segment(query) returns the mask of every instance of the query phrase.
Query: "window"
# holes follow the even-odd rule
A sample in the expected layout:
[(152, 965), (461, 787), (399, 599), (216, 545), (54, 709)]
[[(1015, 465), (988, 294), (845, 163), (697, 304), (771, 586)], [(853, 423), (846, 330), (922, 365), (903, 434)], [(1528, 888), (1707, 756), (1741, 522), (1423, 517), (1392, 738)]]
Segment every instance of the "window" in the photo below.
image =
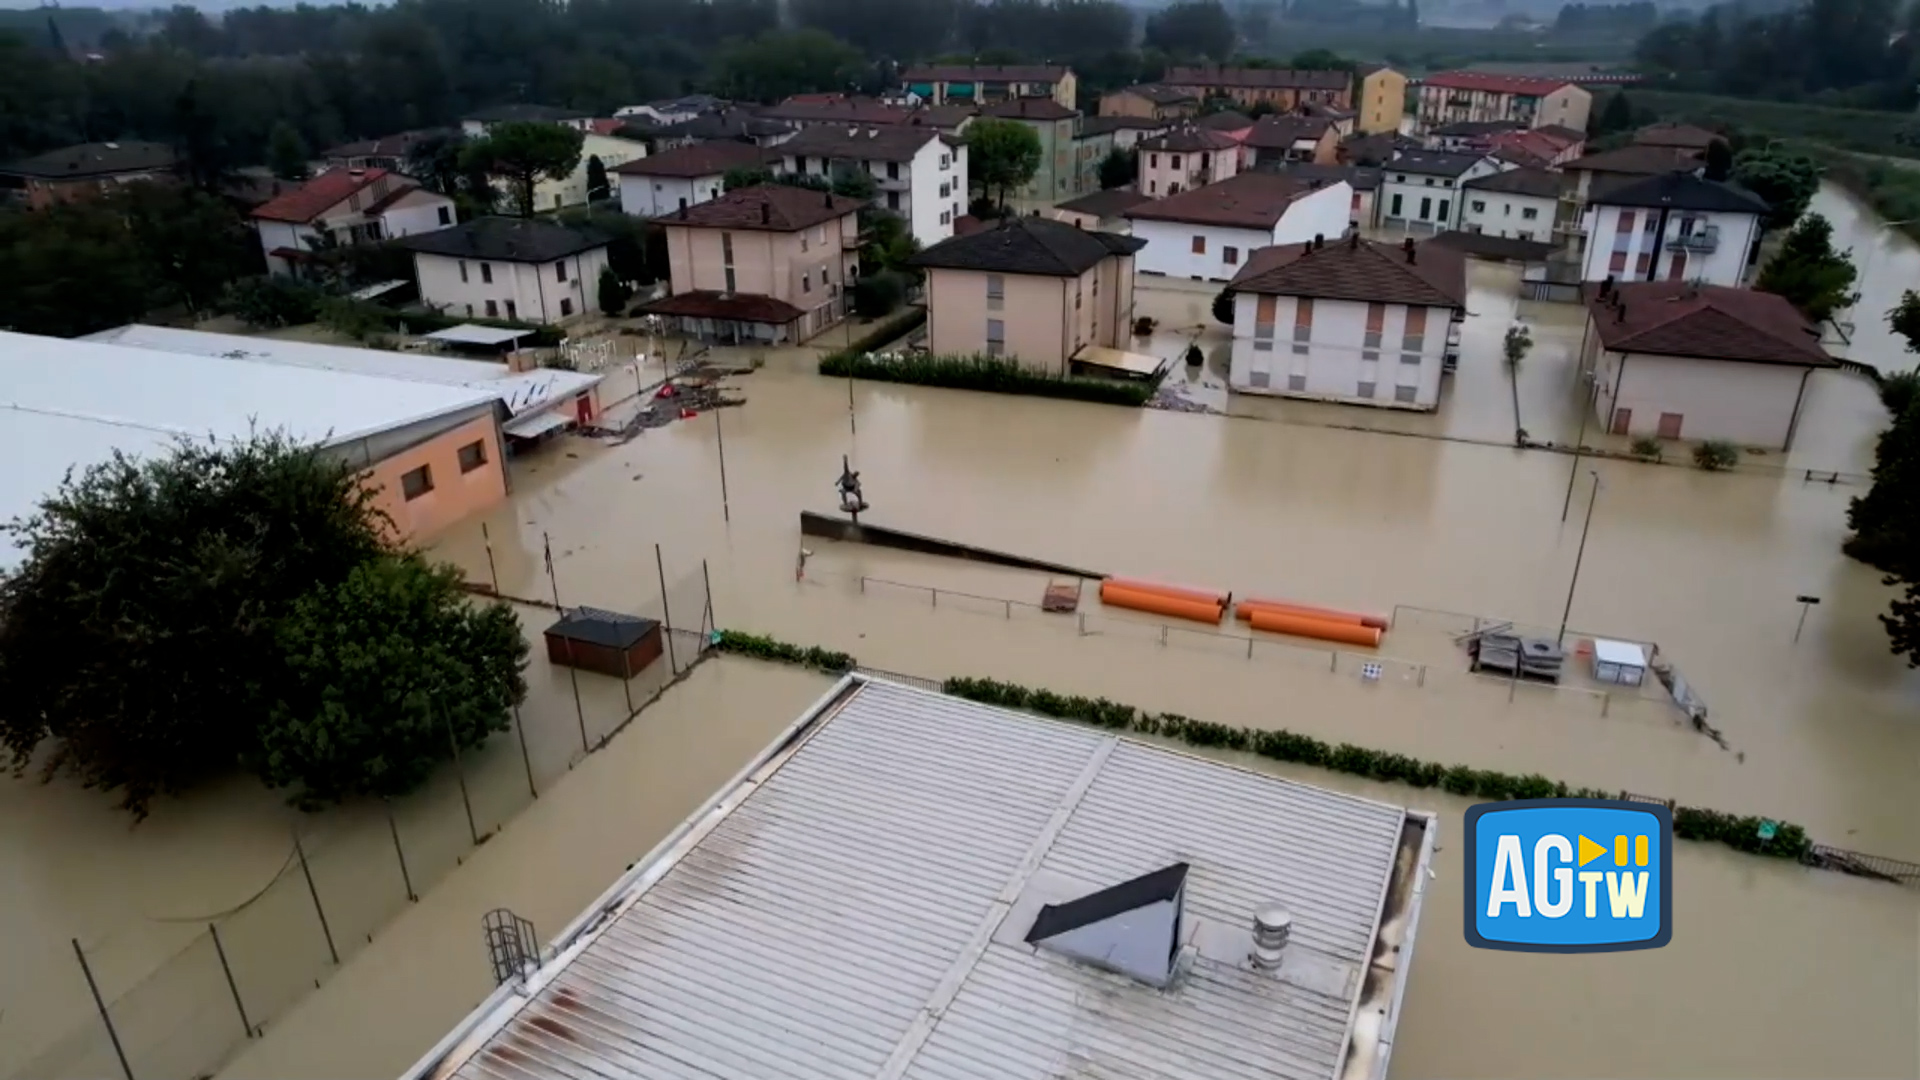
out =
[(999, 274), (988, 274), (986, 281), (987, 310), (1002, 310), (1004, 302), (1004, 276)]
[(730, 265), (734, 262), (732, 237), (730, 233), (723, 231), (721, 235), (721, 244), (724, 264)]
[(493, 278), (490, 263), (482, 262), (480, 266), (482, 283), (492, 284)]
[(1271, 384), (1271, 375), (1268, 371), (1254, 370), (1249, 373), (1249, 386), (1256, 388), (1268, 388)]
[(511, 320), (517, 318), (517, 313), (515, 301), (511, 299), (505, 300), (506, 317)]
[(1407, 176), (1404, 174), (1400, 174), (1396, 176), (1396, 182), (1403, 183), (1407, 182)]
[(886, 167), (886, 174), (888, 179), (899, 180), (899, 167), (897, 162), (889, 162)]
[(1634, 211), (1621, 211), (1617, 217), (1616, 232), (1623, 234), (1630, 233), (1633, 229), (1636, 216)]
[(1385, 305), (1381, 303), (1369, 303), (1366, 325), (1363, 338), (1362, 360), (1379, 360), (1378, 352), (1381, 342), (1385, 311)]
[(567, 275), (566, 265), (563, 260), (555, 263), (556, 277), (557, 281), (563, 283), (568, 280)]
[(1287, 381), (1287, 390), (1294, 392), (1304, 392), (1306, 389), (1306, 376), (1303, 374), (1289, 374)]
[(1424, 185), (1430, 187), (1435, 185), (1435, 180), (1430, 177), (1425, 179)]
[(474, 309), (472, 303), (468, 303), (464, 305), (466, 315), (470, 317), (474, 314)]
[(495, 318), (499, 315), (496, 300), (488, 299), (485, 303), (486, 316), (490, 318)]
[(1149, 154), (1149, 167), (1156, 169), (1159, 167), (1159, 162), (1158, 153)]
[(1626, 252), (1618, 249), (1611, 254), (1608, 268), (1610, 273), (1623, 273), (1626, 268)]
[(1401, 216), (1402, 212), (1402, 195), (1397, 193), (1392, 196), (1390, 205), (1389, 216), (1397, 218)]
[(433, 487), (430, 466), (424, 465), (403, 474), (401, 479), (403, 496), (406, 501), (412, 501), (432, 491)]
[(951, 222), (951, 215), (950, 211), (942, 210), (940, 217), (940, 223), (943, 225), (949, 225)]
[(1293, 355), (1308, 355), (1314, 310), (1313, 299), (1304, 297), (1296, 302), (1296, 319), (1293, 329)]
[(1153, 195), (1157, 194), (1157, 180), (1151, 180), (1148, 182), (1149, 194)]
[(1396, 386), (1394, 392), (1395, 401), (1401, 403), (1414, 403), (1416, 399), (1417, 388), (1412, 386)]
[(1181, 168), (1181, 155), (1174, 154), (1170, 156), (1170, 167), (1177, 170)]
[(950, 155), (946, 154), (941, 154), (939, 161), (939, 168), (944, 171), (950, 167)]
[(461, 474), (469, 473), (484, 466), (487, 462), (487, 458), (484, 440), (478, 440), (459, 448), (457, 457)]
[(900, 209), (900, 201), (899, 192), (890, 190), (887, 194), (887, 203), (888, 209), (896, 211)]
[(810, 293), (811, 289), (811, 271), (803, 272), (802, 283), (802, 293)]
[(989, 356), (1000, 356), (1005, 354), (1004, 321), (997, 319), (987, 319), (986, 351)]
[(1537, 208), (1527, 207), (1529, 208), (1523, 208), (1522, 213), (1523, 220), (1536, 220), (1538, 216), (1538, 212)]
[(1428, 312), (1425, 307), (1407, 307), (1401, 352), (1416, 354), (1413, 362), (1418, 362), (1418, 354), (1424, 350), (1424, 336)]
[(567, 317), (573, 315), (573, 307), (571, 299), (562, 297), (559, 301), (559, 309), (562, 317)]
[(809, 249), (809, 238), (806, 232), (802, 231), (800, 235), (800, 249), (802, 253), (806, 253)]
[(1269, 339), (1256, 339), (1253, 346), (1255, 351), (1259, 352), (1268, 353), (1272, 352), (1273, 348), (1273, 342)]
[(940, 186), (939, 192), (940, 198), (946, 198), (950, 196), (951, 190), (951, 184), (943, 181)]
[(437, 209), (437, 220), (439, 225), (447, 226), (452, 224), (451, 213), (450, 208), (442, 206)]
[(1191, 252), (1194, 254), (1205, 254), (1206, 250), (1206, 239), (1204, 235), (1194, 235), (1191, 239)]
[(1650, 253), (1646, 252), (1641, 252), (1636, 256), (1635, 267), (1635, 275), (1643, 275), (1647, 273), (1650, 263)]
[(467, 264), (464, 260), (460, 260), (458, 266), (460, 279), (462, 283), (469, 283), (469, 273)]
[(724, 276), (725, 292), (732, 293), (737, 290), (735, 271), (731, 265), (724, 268)]
[(1438, 202), (1438, 215), (1437, 220), (1442, 223), (1446, 223), (1449, 219), (1450, 200), (1443, 199)]
[(1077, 280), (1075, 284), (1074, 307), (1077, 311), (1082, 308), (1082, 292), (1080, 283)]
[(1200, 166), (1202, 170), (1207, 170), (1211, 168), (1211, 154), (1208, 152), (1202, 152)]
[(1472, 211), (1477, 213), (1486, 211), (1486, 204), (1484, 200), (1472, 200), (1471, 205)]
[(1371, 399), (1375, 397), (1376, 384), (1372, 381), (1359, 381), (1357, 389), (1357, 396), (1366, 399)]

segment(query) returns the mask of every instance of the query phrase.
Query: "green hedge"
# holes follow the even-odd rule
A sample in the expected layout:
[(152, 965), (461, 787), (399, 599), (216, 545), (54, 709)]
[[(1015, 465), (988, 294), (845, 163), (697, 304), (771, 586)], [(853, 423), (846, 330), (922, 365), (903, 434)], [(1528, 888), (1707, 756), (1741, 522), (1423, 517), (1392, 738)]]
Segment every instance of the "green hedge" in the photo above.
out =
[(927, 322), (928, 314), (924, 307), (916, 307), (896, 317), (880, 323), (866, 334), (855, 340), (846, 348), (832, 355), (855, 355), (869, 353), (900, 338)]
[(722, 630), (716, 634), (715, 645), (719, 650), (760, 659), (788, 663), (830, 673), (844, 673), (855, 668), (855, 660), (850, 654), (813, 647), (800, 647), (765, 636)]
[(1017, 394), (1087, 401), (1139, 408), (1155, 394), (1155, 385), (1147, 382), (1121, 382), (1075, 376), (1052, 376), (1032, 371), (1011, 360), (984, 356), (912, 356), (889, 360), (861, 351), (844, 351), (823, 357), (818, 367), (821, 375), (858, 378), (996, 393)]

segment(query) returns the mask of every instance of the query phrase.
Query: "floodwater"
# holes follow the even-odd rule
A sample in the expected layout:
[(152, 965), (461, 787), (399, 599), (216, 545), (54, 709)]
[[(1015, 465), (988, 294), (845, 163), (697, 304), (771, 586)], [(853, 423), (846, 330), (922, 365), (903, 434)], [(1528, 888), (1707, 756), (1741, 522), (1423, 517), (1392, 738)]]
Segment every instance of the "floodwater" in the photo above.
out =
[[(765, 369), (732, 380), (748, 402), (606, 447), (575, 438), (516, 465), (511, 504), (442, 538), (435, 553), (508, 594), (688, 619), (711, 588), (716, 623), (851, 650), (868, 666), (925, 676), (990, 675), (1233, 723), (1281, 726), (1407, 753), (1799, 821), (1824, 843), (1920, 860), (1920, 675), (1889, 654), (1877, 616), (1891, 592), (1838, 552), (1853, 486), (1757, 468), (1726, 475), (1512, 448), (1513, 426), (1568, 444), (1579, 431), (1572, 363), (1578, 309), (1515, 302), (1511, 271), (1476, 266), (1461, 369), (1433, 416), (1224, 397), (1221, 417), (822, 380), (799, 349), (767, 353)], [(17, 1075), (93, 1014), (67, 938), (81, 938), (110, 997), (179, 998), (223, 985), (199, 955), (205, 919), (265, 891), (235, 967), (244, 996), (269, 1001), (269, 1027), (224, 1076), (388, 1075), (409, 1063), (486, 991), (477, 913), (511, 905), (549, 935), (801, 709), (820, 681), (717, 660), (693, 673), (598, 755), (585, 753), (629, 713), (618, 682), (582, 674), (577, 714), (570, 681), (535, 654), (525, 757), (503, 737), (465, 764), (477, 821), (470, 832), (452, 770), (396, 813), (420, 903), (408, 903), (380, 806), (301, 816), (245, 781), (167, 802), (137, 828), (98, 794), (29, 781), (0, 783), (1, 1076)], [(1566, 960), (1467, 950), (1457, 931), (1458, 873), (1443, 873), (1431, 898), (1394, 1065), (1397, 1076), (1920, 1076), (1920, 901), (1912, 892), (1683, 844), (1674, 945), (1661, 953)], [(1083, 567), (1395, 615), (1374, 683), (1361, 678), (1361, 657), (1231, 630), (1175, 631), (1083, 598), (1083, 621), (1035, 612), (1046, 577), (799, 538), (797, 512), (831, 509), (843, 454), (861, 471), (872, 521)], [(1709, 705), (1726, 748), (1690, 730), (1658, 696), (1581, 685), (1557, 691), (1472, 677), (1449, 639), (1478, 615), (1656, 643)], [(1858, 378), (1822, 372), (1791, 465), (1858, 472), (1884, 415)], [(1176, 286), (1138, 294), (1163, 325), (1148, 347), (1170, 357), (1197, 338), (1213, 355), (1191, 392), (1222, 371), (1209, 291)], [(288, 847), (297, 822), (344, 957), (335, 975)], [(1498, 352), (1507, 318), (1533, 326), (1536, 348), (1513, 381)], [(1381, 787), (1378, 797), (1439, 811), (1456, 841), (1460, 802), (1438, 793)], [(1889, 238), (1880, 275), (1920, 281), (1920, 250)], [(90, 1045), (84, 1068), (32, 1077), (108, 1074), (110, 1049)], [(228, 1005), (196, 996), (190, 1028)], [(1820, 596), (1795, 640), (1800, 594)], [(1354, 780), (1303, 772), (1308, 781), (1353, 789)], [(520, 608), (532, 634), (552, 616)]]

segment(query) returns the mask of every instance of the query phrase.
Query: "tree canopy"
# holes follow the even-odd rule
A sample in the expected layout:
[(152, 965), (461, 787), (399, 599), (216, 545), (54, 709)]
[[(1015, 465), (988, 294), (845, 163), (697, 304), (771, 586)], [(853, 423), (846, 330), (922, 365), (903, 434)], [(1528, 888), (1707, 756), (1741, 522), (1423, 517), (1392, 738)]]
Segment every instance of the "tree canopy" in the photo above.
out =
[(1821, 172), (1819, 165), (1806, 156), (1775, 148), (1745, 149), (1733, 158), (1732, 178), (1761, 197), (1772, 208), (1765, 223), (1767, 228), (1789, 229), (1806, 210), (1818, 189)]
[(535, 189), (540, 180), (564, 180), (579, 167), (584, 136), (579, 130), (559, 124), (532, 122), (510, 122), (493, 125), (484, 137), (468, 142), (462, 152), (462, 162), (467, 169), (484, 172), (506, 183), (511, 188), (515, 212), (525, 216), (540, 208), (535, 205)]
[(1893, 0), (1805, 0), (1787, 5), (1718, 3), (1697, 14), (1683, 14), (1651, 29), (1636, 47), (1639, 65), (1677, 89), (1830, 105), (1912, 111), (1920, 100), (1920, 8)]
[(1807, 214), (1789, 232), (1779, 250), (1764, 267), (1756, 283), (1757, 289), (1785, 297), (1810, 320), (1817, 322), (1827, 319), (1837, 310), (1851, 305), (1859, 296), (1852, 290), (1858, 275), (1848, 253), (1838, 252), (1832, 246), (1832, 226), (1821, 214)]
[(1031, 127), (1018, 121), (995, 118), (981, 118), (969, 125), (966, 131), (970, 180), (983, 191), (996, 195), (998, 205), (1004, 206), (1008, 194), (1031, 181), (1041, 162), (1043, 150), (1038, 136)]
[(1204, 58), (1223, 63), (1233, 55), (1237, 32), (1233, 19), (1219, 0), (1180, 0), (1147, 17), (1143, 37), (1145, 45), (1176, 57)]

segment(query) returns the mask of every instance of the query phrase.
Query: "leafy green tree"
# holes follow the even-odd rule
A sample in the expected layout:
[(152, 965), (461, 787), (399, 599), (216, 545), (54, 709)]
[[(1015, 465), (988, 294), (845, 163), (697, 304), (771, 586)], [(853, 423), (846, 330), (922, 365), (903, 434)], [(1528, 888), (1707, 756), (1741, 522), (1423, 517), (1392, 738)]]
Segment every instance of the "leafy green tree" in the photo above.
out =
[(371, 559), (353, 568), (341, 582), (322, 584), (294, 600), (276, 628), (280, 667), (277, 695), (260, 733), (260, 777), (272, 787), (297, 786), (301, 805), (338, 801), (353, 795), (395, 796), (417, 788), (455, 749), (470, 750), (510, 725), (512, 708), (524, 699), (527, 646), (512, 610), (502, 603), (471, 605), (463, 592), (457, 568), (431, 565), (417, 554), (392, 554)]
[(1632, 128), (1634, 121), (1632, 106), (1623, 90), (1610, 94), (1604, 106), (1594, 114), (1589, 126), (1589, 134), (1596, 137), (1626, 131)]
[(277, 625), (300, 597), (346, 580), (355, 567), (383, 553), (386, 523), (351, 464), (269, 433), (235, 443), (181, 442), (170, 452), (139, 460), (122, 455), (67, 478), (30, 516), (3, 527), (24, 553), (24, 562), (0, 583), (0, 739), (20, 769), (49, 741), (46, 773), (69, 770), (89, 785), (120, 792), (123, 806), (141, 815), (154, 795), (175, 791), (254, 759), (260, 749), (259, 726), (288, 688)]
[(612, 266), (608, 265), (602, 269), (597, 288), (597, 297), (600, 310), (608, 316), (618, 316), (624, 313), (627, 305), (631, 301), (634, 291), (614, 270)]
[(843, 90), (856, 79), (865, 62), (857, 49), (819, 29), (776, 30), (749, 41), (739, 42), (722, 51), (716, 62), (716, 83), (719, 93), (738, 101), (777, 101), (793, 94)]
[(920, 250), (920, 245), (912, 233), (905, 218), (896, 213), (882, 209), (865, 211), (862, 225), (860, 259), (863, 272), (893, 271), (917, 278), (918, 272), (909, 266), (909, 262)]
[(1177, 57), (1202, 57), (1222, 62), (1231, 58), (1236, 40), (1236, 29), (1231, 16), (1218, 0), (1179, 0), (1146, 18), (1143, 43)]
[(1920, 406), (1910, 403), (1878, 438), (1871, 486), (1865, 495), (1854, 498), (1849, 505), (1848, 523), (1853, 533), (1842, 546), (1849, 556), (1891, 573), (1917, 570), (1914, 543), (1920, 535), (1920, 441)]
[(1792, 228), (1779, 250), (1762, 270), (1755, 288), (1785, 297), (1810, 320), (1819, 322), (1830, 317), (1834, 311), (1850, 305), (1859, 298), (1853, 287), (1857, 275), (1849, 255), (1833, 250), (1831, 225), (1821, 214), (1807, 214)]
[(1235, 294), (1229, 289), (1223, 289), (1212, 301), (1211, 312), (1214, 319), (1220, 323), (1231, 325), (1234, 321), (1236, 298)]
[(1733, 166), (1733, 153), (1726, 139), (1716, 138), (1709, 143), (1706, 151), (1704, 175), (1706, 179), (1720, 181), (1731, 179)]
[(764, 167), (749, 167), (741, 166), (729, 170), (724, 174), (723, 181), (724, 190), (728, 191), (775, 182), (775, 173)]
[[(120, 216), (126, 225), (135, 256), (151, 278), (152, 301), (156, 306), (181, 305), (197, 316), (215, 306), (228, 283), (259, 268), (259, 248), (255, 234), (227, 201), (194, 188), (157, 184), (124, 185), (104, 200), (101, 209)], [(397, 277), (410, 276), (410, 259), (407, 271)]]
[(580, 130), (557, 124), (530, 122), (511, 122), (493, 125), (486, 136), (468, 143), (462, 153), (463, 167), (479, 170), (506, 183), (511, 191), (515, 212), (529, 217), (536, 209), (534, 194), (537, 183), (542, 179), (558, 181), (568, 177), (579, 167), (584, 136)]
[(270, 168), (275, 176), (285, 180), (304, 181), (309, 173), (307, 145), (297, 129), (284, 119), (275, 122), (269, 137), (268, 157)]
[(1733, 160), (1732, 178), (1762, 198), (1772, 209), (1764, 224), (1768, 228), (1789, 229), (1806, 210), (1819, 186), (1821, 171), (1818, 164), (1806, 156), (1774, 148), (1742, 150)]
[(327, 293), (315, 285), (289, 276), (256, 276), (235, 281), (229, 284), (220, 302), (222, 310), (239, 318), (251, 328), (264, 329), (304, 324), (315, 320)]
[(1017, 121), (995, 118), (981, 118), (970, 124), (965, 133), (972, 181), (984, 191), (995, 195), (997, 204), (1004, 208), (1008, 192), (1022, 187), (1032, 180), (1041, 162), (1042, 148), (1038, 135), (1031, 127)]
[(1103, 158), (1100, 164), (1098, 176), (1102, 189), (1111, 189), (1123, 187), (1135, 182), (1138, 172), (1136, 151), (1115, 149)]
[(596, 154), (587, 159), (587, 197), (590, 202), (601, 202), (611, 197), (611, 188), (607, 169), (602, 161)]
[(892, 271), (882, 271), (877, 273), (864, 275), (855, 281), (851, 289), (854, 310), (861, 318), (874, 319), (888, 315), (900, 305), (905, 295), (905, 281), (903, 275)]

